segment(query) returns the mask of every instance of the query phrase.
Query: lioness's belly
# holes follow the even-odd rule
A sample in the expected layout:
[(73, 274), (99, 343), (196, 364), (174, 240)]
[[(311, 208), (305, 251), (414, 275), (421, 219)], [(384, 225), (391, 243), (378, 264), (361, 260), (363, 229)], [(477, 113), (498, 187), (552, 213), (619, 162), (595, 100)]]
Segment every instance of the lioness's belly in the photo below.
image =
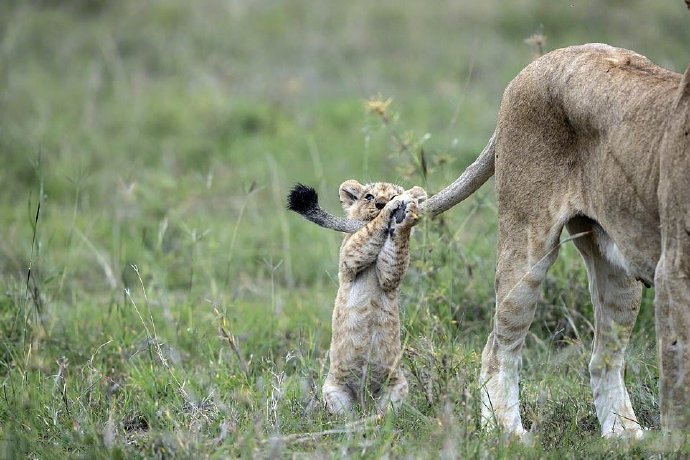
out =
[(661, 244), (660, 235), (657, 191), (659, 178), (658, 163), (658, 155), (655, 150), (656, 140), (652, 138), (641, 140), (628, 148), (612, 149), (609, 145), (618, 141), (625, 133), (613, 133), (608, 142), (602, 142), (596, 152), (597, 158), (592, 160), (586, 167), (588, 176), (592, 179), (585, 184), (589, 195), (587, 215), (596, 220), (612, 241), (607, 246), (610, 261), (618, 255), (620, 261), (625, 263), (626, 272), (633, 277), (641, 279), (649, 284), (653, 283), (655, 268), (660, 256)]

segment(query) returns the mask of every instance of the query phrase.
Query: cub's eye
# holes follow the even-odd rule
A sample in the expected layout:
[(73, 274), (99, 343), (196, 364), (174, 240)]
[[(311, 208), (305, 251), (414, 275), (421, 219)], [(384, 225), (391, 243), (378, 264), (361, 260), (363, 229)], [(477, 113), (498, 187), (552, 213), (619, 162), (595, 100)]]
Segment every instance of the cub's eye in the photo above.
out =
[(374, 198), (375, 197), (371, 194), (366, 194), (364, 198), (368, 201), (372, 201)]

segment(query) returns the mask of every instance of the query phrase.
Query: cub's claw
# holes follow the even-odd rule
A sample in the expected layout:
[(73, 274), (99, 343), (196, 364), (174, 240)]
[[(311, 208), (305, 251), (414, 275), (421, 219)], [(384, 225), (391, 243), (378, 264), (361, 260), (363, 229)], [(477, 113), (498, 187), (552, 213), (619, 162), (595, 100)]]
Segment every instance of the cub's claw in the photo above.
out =
[(393, 214), (395, 221), (398, 224), (402, 223), (405, 218), (407, 205), (405, 202), (401, 202)]

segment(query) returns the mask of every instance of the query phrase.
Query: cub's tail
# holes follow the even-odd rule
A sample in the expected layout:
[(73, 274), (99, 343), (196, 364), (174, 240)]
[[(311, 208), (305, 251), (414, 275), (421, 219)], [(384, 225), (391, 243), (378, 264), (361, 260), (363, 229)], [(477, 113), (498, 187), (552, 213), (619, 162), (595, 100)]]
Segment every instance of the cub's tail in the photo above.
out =
[(347, 219), (335, 216), (322, 209), (318, 202), (318, 194), (314, 188), (298, 183), (292, 189), (287, 197), (287, 209), (295, 212), (299, 214), (303, 217), (320, 226), (342, 232), (347, 233), (354, 233), (366, 224), (360, 221)]

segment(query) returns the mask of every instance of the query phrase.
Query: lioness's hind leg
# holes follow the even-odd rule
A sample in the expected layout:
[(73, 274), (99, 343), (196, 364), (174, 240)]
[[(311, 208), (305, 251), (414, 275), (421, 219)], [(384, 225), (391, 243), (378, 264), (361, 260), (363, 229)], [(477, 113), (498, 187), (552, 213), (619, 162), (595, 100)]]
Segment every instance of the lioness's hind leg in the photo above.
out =
[[(526, 229), (499, 223), (499, 236), (496, 275), (496, 309), (493, 328), (483, 351), (480, 378), (482, 405), (482, 418), (484, 426), (493, 426), (495, 422), (501, 428), (512, 434), (522, 437), (525, 433), (519, 411), (519, 380), (518, 373), (521, 360), (521, 350), (524, 340), (534, 316), (535, 304), (538, 299), (541, 285), (548, 269), (557, 258), (558, 248), (557, 243), (563, 224), (547, 217), (535, 220), (540, 226), (530, 226)], [(552, 221), (552, 226), (546, 227), (542, 223)]]
[(626, 275), (623, 268), (615, 265), (606, 260), (600, 247), (609, 243), (599, 240), (608, 238), (597, 224), (585, 218), (576, 218), (567, 224), (568, 231), (576, 237), (573, 241), (585, 261), (589, 282), (589, 289), (594, 309), (595, 328), (592, 354), (589, 366), (590, 380), (597, 415), (601, 426), (602, 436), (632, 435), (638, 439), (642, 434), (642, 429), (636, 418), (624, 381), (624, 354), (639, 310), (641, 298), (641, 283)]

